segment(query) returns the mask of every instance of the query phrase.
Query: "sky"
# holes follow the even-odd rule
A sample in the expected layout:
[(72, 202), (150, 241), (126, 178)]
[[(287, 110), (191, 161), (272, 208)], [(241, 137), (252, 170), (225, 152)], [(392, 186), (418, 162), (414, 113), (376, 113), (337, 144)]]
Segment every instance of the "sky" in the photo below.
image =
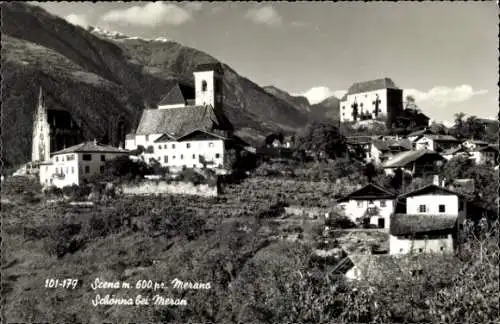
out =
[(31, 2), (75, 24), (85, 26), (91, 25), (133, 36), (148, 38), (163, 37), (206, 52), (261, 86), (273, 85), (294, 95), (305, 95), (312, 104), (334, 95), (340, 98), (353, 83), (389, 76), (404, 93), (413, 95), (418, 106), (435, 121), (451, 122), (455, 113), (460, 112), (487, 118), (498, 118), (498, 7), (496, 2), (321, 2), (268, 2)]

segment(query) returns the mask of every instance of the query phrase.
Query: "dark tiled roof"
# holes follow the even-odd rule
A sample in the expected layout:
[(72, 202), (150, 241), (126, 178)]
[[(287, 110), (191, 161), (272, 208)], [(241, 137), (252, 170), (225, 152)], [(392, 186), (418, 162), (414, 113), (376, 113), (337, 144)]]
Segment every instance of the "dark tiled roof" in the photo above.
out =
[(128, 151), (124, 149), (106, 145), (95, 144), (94, 142), (84, 142), (56, 152), (53, 152), (52, 155), (60, 154), (75, 153), (81, 153), (85, 152), (92, 153), (128, 153)]
[(463, 197), (460, 193), (441, 187), (434, 184), (430, 184), (423, 187), (403, 194), (398, 197), (400, 198), (404, 198), (413, 196), (424, 195), (432, 193), (435, 193), (449, 195), (456, 195), (460, 197)]
[(348, 92), (342, 97), (342, 101), (346, 99), (348, 95), (367, 92), (383, 89), (388, 89), (386, 88), (395, 89), (399, 89), (393, 81), (389, 77), (382, 78), (368, 81), (354, 83), (348, 90)]
[(457, 217), (453, 215), (442, 215), (420, 214), (392, 214), (390, 221), (390, 227), (389, 231), (391, 235), (407, 235), (430, 232), (441, 231), (452, 231), (455, 227), (457, 221)]
[(184, 107), (167, 109), (150, 109), (144, 110), (136, 132), (137, 135), (158, 134), (168, 134), (176, 138), (180, 137), (192, 131), (199, 129), (210, 131), (214, 129), (231, 130), (232, 126), (225, 116), (222, 112), (217, 112), (210, 106), (188, 106)]
[(158, 104), (158, 106), (167, 105), (183, 104), (187, 104), (187, 100), (194, 98), (195, 92), (193, 88), (189, 86), (177, 83), (175, 84), (161, 100)]
[(392, 149), (390, 148), (402, 147), (407, 150), (411, 150), (412, 149), (412, 145), (410, 141), (405, 139), (399, 140), (393, 140), (387, 139), (389, 140), (373, 140), (372, 143), (377, 149), (383, 152), (389, 151)]
[(337, 200), (338, 203), (347, 201), (352, 200), (360, 200), (381, 199), (392, 199), (396, 198), (396, 194), (389, 190), (381, 186), (374, 183), (370, 183), (365, 186), (353, 192), (348, 195)]
[(467, 153), (467, 150), (465, 148), (461, 147), (453, 147), (455, 148), (450, 148), (441, 152), (442, 155), (446, 155), (455, 154), (461, 152)]
[(482, 152), (498, 152), (498, 148), (492, 145), (487, 145), (489, 146), (477, 148), (477, 151)]
[(207, 63), (198, 65), (194, 70), (194, 72), (211, 71), (215, 71), (220, 74), (223, 74), (223, 69), (222, 64), (217, 62), (218, 63)]
[(407, 165), (416, 161), (426, 155), (432, 156), (437, 160), (444, 160), (444, 158), (439, 154), (433, 151), (427, 150), (413, 150), (410, 151), (399, 153), (395, 155), (383, 164), (383, 168), (394, 168), (403, 167)]

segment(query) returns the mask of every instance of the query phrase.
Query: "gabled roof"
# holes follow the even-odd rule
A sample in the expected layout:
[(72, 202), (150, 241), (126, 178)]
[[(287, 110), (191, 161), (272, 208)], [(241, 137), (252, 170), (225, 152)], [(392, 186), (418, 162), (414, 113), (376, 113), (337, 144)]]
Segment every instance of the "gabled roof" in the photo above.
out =
[(352, 200), (365, 200), (386, 199), (395, 199), (397, 195), (388, 189), (374, 183), (370, 183), (365, 186), (337, 200), (338, 203), (347, 201)]
[(421, 136), (425, 134), (434, 134), (434, 132), (428, 128), (424, 128), (426, 129), (419, 130), (411, 133), (406, 136), (409, 137)]
[(383, 89), (399, 89), (393, 81), (387, 77), (383, 78), (361, 82), (357, 82), (351, 85), (347, 93), (343, 96), (341, 100), (345, 100), (348, 95), (373, 91)]
[(383, 164), (382, 168), (394, 168), (403, 167), (407, 165), (416, 161), (426, 155), (429, 155), (433, 157), (437, 160), (444, 160), (444, 158), (439, 154), (433, 151), (427, 150), (415, 150), (404, 152), (399, 153), (395, 155)]
[(429, 134), (428, 134), (424, 134), (423, 137), (426, 138), (431, 139), (434, 141), (453, 142), (461, 142), (461, 141), (454, 137), (450, 135)]
[(413, 214), (392, 214), (390, 221), (390, 226), (389, 233), (396, 236), (403, 235), (410, 235), (419, 233), (419, 234), (438, 231), (451, 231), (455, 228), (457, 221), (457, 217), (452, 215)]
[(187, 105), (187, 100), (194, 98), (195, 92), (193, 88), (182, 84), (176, 83), (167, 93), (161, 100), (158, 104), (158, 106), (170, 105), (183, 104)]
[(386, 140), (372, 140), (372, 144), (379, 150), (383, 152), (392, 150), (390, 149), (392, 148), (401, 147), (408, 150), (411, 150), (412, 148), (411, 142), (407, 140), (403, 139), (399, 140), (394, 140), (388, 139)]
[(223, 74), (223, 67), (221, 63), (217, 62), (213, 63), (209, 63), (199, 64), (194, 70), (194, 72), (213, 71), (216, 72), (220, 74)]
[(128, 153), (129, 151), (124, 149), (106, 145), (101, 145), (95, 143), (91, 141), (89, 142), (84, 142), (59, 151), (51, 153), (51, 155), (55, 155), (71, 153)]
[(455, 195), (463, 198), (463, 197), (460, 193), (441, 187), (434, 184), (430, 184), (421, 188), (402, 194), (397, 198), (405, 198), (414, 196), (430, 194), (430, 193), (434, 193), (448, 195)]
[(450, 148), (441, 152), (441, 155), (450, 155), (455, 154), (461, 152), (466, 153), (468, 154), (467, 150), (464, 147), (460, 146), (461, 147), (456, 147)]
[(210, 131), (214, 129), (231, 130), (232, 126), (225, 116), (222, 112), (217, 112), (210, 106), (188, 106), (184, 107), (167, 109), (148, 109), (144, 110), (136, 132), (138, 135), (161, 134), (168, 134), (176, 138), (180, 137), (194, 130), (199, 129)]

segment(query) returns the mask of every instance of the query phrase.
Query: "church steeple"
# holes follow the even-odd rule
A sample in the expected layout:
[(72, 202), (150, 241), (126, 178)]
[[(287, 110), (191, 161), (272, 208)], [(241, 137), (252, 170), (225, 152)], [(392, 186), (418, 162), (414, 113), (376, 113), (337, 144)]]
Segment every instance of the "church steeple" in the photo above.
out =
[(37, 106), (35, 110), (33, 125), (32, 150), (32, 162), (41, 161), (46, 161), (50, 159), (50, 127), (47, 120), (47, 112), (46, 107), (44, 101), (43, 90), (41, 86), (40, 86), (39, 90)]

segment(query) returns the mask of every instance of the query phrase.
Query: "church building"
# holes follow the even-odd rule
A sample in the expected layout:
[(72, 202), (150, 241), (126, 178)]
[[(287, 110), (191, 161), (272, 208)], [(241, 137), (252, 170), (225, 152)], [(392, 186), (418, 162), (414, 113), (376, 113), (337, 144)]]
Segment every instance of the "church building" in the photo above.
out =
[(135, 134), (127, 134), (125, 149), (130, 150), (142, 150), (141, 157), (148, 163), (158, 163), (163, 166), (176, 170), (184, 167), (191, 168), (223, 168), (225, 155), (228, 149), (240, 144), (241, 140), (233, 136), (233, 127), (223, 112), (223, 70), (220, 63), (199, 65), (194, 72), (195, 89), (182, 84), (177, 84), (167, 91), (166, 95), (159, 103), (157, 109), (148, 109), (144, 110)]
[(403, 111), (403, 90), (398, 88), (392, 80), (388, 77), (369, 81), (354, 83), (340, 101), (340, 122), (359, 121), (381, 118), (382, 117), (387, 119), (386, 125), (391, 125)]

